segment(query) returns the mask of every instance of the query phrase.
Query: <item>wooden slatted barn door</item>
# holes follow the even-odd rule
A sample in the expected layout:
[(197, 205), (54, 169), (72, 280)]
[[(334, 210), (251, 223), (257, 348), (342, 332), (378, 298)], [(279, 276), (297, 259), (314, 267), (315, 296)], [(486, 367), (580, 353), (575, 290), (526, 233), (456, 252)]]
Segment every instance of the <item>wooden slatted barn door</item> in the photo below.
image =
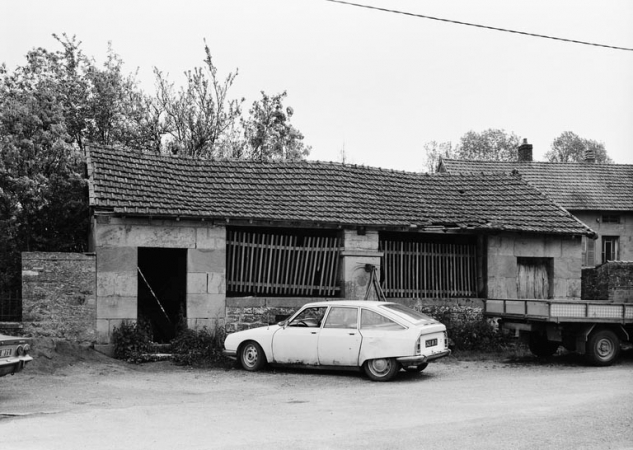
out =
[(404, 236), (393, 233), (381, 235), (380, 247), (384, 254), (381, 265), (383, 274), (382, 285), (387, 298), (468, 298), (477, 296), (477, 282), (478, 274), (476, 241), (468, 237), (439, 238), (431, 236)]
[(552, 265), (551, 258), (535, 258), (521, 257), (517, 259), (518, 272), (517, 275), (517, 296), (521, 299), (545, 299), (552, 298), (552, 288), (550, 280), (551, 269)]
[(338, 295), (340, 288), (338, 278), (338, 269), (340, 258), (340, 243), (336, 232), (329, 233), (324, 231), (320, 233), (309, 230), (237, 228), (228, 228), (227, 233), (227, 294), (238, 296), (249, 295), (331, 297)]

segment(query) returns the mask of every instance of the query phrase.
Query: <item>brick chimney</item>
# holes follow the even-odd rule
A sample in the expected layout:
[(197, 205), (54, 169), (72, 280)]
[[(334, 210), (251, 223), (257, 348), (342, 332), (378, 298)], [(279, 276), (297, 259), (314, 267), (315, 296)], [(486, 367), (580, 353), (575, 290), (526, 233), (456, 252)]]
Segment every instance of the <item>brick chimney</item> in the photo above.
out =
[(532, 162), (533, 154), (533, 144), (528, 144), (527, 139), (523, 139), (523, 143), (518, 147), (518, 162)]
[(596, 161), (596, 157), (595, 152), (594, 150), (590, 148), (586, 148), (585, 151), (585, 157), (584, 162), (594, 164)]

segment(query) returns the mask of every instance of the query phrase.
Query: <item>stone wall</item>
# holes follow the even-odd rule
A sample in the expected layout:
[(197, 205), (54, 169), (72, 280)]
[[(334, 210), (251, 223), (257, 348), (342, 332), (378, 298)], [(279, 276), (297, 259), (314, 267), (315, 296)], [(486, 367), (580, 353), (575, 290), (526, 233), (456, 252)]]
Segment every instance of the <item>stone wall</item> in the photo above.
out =
[(582, 270), (582, 300), (601, 300), (617, 302), (628, 302), (633, 303), (633, 262), (609, 262), (594, 268), (586, 268)]
[(517, 280), (518, 274), (518, 257), (537, 258), (552, 258), (553, 264), (553, 272), (550, 280), (553, 285), (553, 298), (565, 299), (581, 299), (581, 240), (554, 236), (535, 236), (505, 233), (488, 237), (487, 270), (487, 298), (518, 298), (518, 292)]
[[(229, 297), (226, 302), (227, 306), (226, 313), (226, 329), (227, 333), (274, 324), (283, 316), (288, 316), (295, 312), (305, 304), (311, 302), (341, 300), (337, 298), (304, 298), (246, 297)], [(483, 303), (480, 299), (466, 298), (462, 299), (389, 299), (387, 300), (405, 305), (419, 311), (428, 311), (434, 308), (451, 307), (459, 316), (455, 320), (470, 320), (481, 315)]]
[(96, 338), (95, 327), (96, 309), (95, 286), (95, 256), (91, 254), (31, 252), (22, 254), (22, 272), (23, 334), (30, 336), (61, 338), (81, 342), (94, 342)]

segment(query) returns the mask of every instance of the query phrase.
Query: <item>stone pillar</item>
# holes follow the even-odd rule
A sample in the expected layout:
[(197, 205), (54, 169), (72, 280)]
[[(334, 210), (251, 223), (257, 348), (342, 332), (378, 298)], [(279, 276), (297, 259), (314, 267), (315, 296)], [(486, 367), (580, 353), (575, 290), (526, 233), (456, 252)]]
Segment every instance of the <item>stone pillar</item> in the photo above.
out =
[[(358, 234), (357, 230), (343, 230), (343, 249), (341, 253), (341, 277), (343, 290), (342, 294), (345, 299), (365, 299), (366, 294), (371, 274), (366, 269), (366, 265), (371, 265), (376, 266), (378, 277), (380, 273), (380, 263), (383, 252), (379, 251), (379, 235), (377, 231), (367, 231), (363, 234)], [(377, 299), (374, 289), (372, 287), (369, 299)]]
[(110, 343), (111, 335), (114, 327), (119, 327), (124, 320), (137, 321), (137, 302), (138, 280), (137, 272), (138, 260), (138, 254), (137, 247), (97, 247), (97, 274), (96, 278), (97, 296), (97, 315), (96, 326), (98, 343)]
[(200, 328), (206, 326), (212, 331), (215, 325), (223, 326), (225, 315), (226, 287), (226, 272), (225, 268), (226, 254), (226, 227), (213, 228), (196, 228), (196, 247), (188, 250), (187, 259), (187, 320), (189, 328)]

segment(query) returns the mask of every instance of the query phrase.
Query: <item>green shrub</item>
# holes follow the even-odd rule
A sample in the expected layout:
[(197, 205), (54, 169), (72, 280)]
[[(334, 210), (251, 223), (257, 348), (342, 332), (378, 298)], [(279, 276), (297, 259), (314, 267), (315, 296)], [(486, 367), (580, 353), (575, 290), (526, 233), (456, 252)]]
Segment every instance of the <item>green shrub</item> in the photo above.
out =
[(175, 339), (170, 342), (174, 362), (179, 365), (202, 365), (223, 360), (222, 351), (225, 334), (222, 327), (217, 326), (214, 333), (209, 331), (207, 327), (201, 329), (195, 330), (185, 328), (181, 329)]
[(487, 352), (492, 351), (500, 351), (508, 348), (512, 341), (510, 337), (502, 333), (495, 321), (484, 317), (480, 308), (476, 308), (456, 306), (433, 306), (422, 306), (421, 311), (444, 324), (447, 328), (448, 337), (453, 341), (454, 349), (458, 351), (462, 350)]
[(145, 322), (139, 322), (123, 321), (120, 327), (115, 327), (113, 330), (112, 340), (114, 347), (114, 352), (115, 358), (125, 360), (129, 362), (136, 363), (146, 362), (152, 360), (151, 354), (155, 351), (155, 345), (152, 341), (152, 337), (151, 326)]

